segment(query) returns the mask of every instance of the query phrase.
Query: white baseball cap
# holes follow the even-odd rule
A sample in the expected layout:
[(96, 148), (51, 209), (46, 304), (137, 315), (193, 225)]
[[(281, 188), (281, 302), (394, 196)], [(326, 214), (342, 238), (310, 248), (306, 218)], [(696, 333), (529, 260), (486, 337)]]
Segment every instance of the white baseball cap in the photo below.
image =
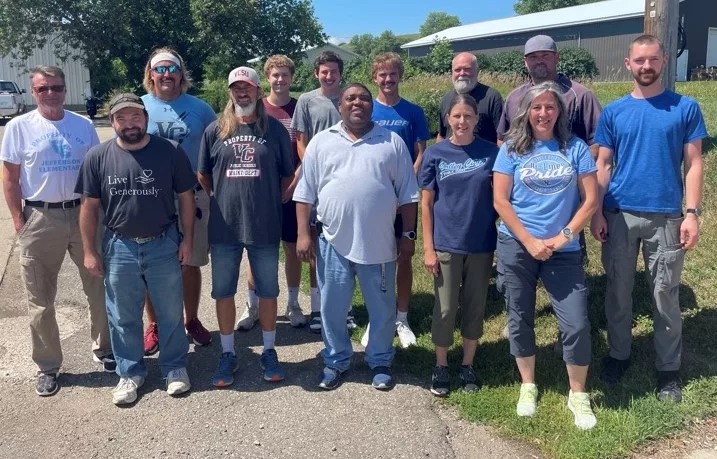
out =
[(228, 86), (230, 86), (234, 83), (239, 81), (243, 81), (248, 83), (253, 86), (258, 88), (260, 84), (259, 79), (257, 72), (253, 69), (249, 67), (242, 66), (234, 69), (229, 73), (228, 80)]

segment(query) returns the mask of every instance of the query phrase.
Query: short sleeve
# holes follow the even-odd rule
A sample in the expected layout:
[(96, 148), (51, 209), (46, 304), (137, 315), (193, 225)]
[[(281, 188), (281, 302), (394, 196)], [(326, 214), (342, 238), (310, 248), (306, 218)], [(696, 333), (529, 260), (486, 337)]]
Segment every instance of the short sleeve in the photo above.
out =
[(439, 109), (438, 118), (439, 116), (439, 135), (444, 138), (447, 136), (447, 128), (445, 119), (447, 108), (449, 102), (447, 102), (449, 92), (448, 94), (442, 97)]
[(573, 148), (577, 165), (577, 173), (579, 176), (597, 171), (595, 162), (590, 152), (588, 145), (581, 139), (574, 137), (573, 140), (574, 143), (572, 147)]
[(421, 107), (416, 105), (415, 107), (414, 116), (415, 140), (417, 142), (425, 141), (429, 139), (430, 135), (427, 120), (424, 112)]
[(90, 139), (90, 147), (94, 147), (95, 146), (100, 145), (100, 140), (97, 131), (92, 123), (89, 123), (88, 127)]
[(198, 172), (206, 175), (210, 175), (213, 173), (214, 161), (211, 154), (212, 152), (212, 148), (216, 134), (216, 124), (212, 122), (205, 130), (202, 136), (199, 152)]
[(493, 171), (507, 175), (513, 176), (515, 173), (517, 162), (509, 156), (507, 146), (508, 148), (508, 143), (504, 143), (500, 148), (498, 153), (493, 167)]
[(303, 94), (298, 99), (292, 119), (290, 127), (297, 132), (308, 133), (307, 124), (307, 106), (305, 94)]
[(178, 194), (183, 193), (190, 190), (196, 186), (197, 180), (192, 168), (191, 164), (186, 154), (180, 146), (171, 145), (169, 148), (174, 148), (174, 160), (173, 183), (174, 192)]
[(209, 105), (205, 103), (204, 106), (205, 107), (203, 119), (203, 123), (205, 127), (217, 120), (217, 118), (216, 114), (210, 105)]
[(19, 131), (17, 124), (11, 121), (6, 126), (0, 149), (0, 158), (2, 161), (14, 164), (21, 164), (21, 145)]
[(436, 190), (436, 181), (435, 158), (434, 151), (437, 146), (433, 145), (426, 149), (423, 161), (422, 161), (418, 176), (418, 184), (421, 189), (432, 190)]
[(407, 204), (418, 202), (419, 198), (418, 193), (418, 187), (410, 153), (407, 148), (404, 141), (395, 133), (391, 133), (391, 140), (397, 152), (397, 171), (394, 186), (400, 206)]
[(293, 150), (289, 134), (285, 127), (278, 121), (273, 118), (270, 118), (279, 139), (277, 164), (279, 165), (280, 177), (290, 177), (296, 172), (293, 164)]
[(508, 100), (503, 106), (503, 109), (496, 129), (497, 133), (497, 137), (499, 140), (503, 140), (505, 134), (509, 129), (509, 121), (507, 112), (508, 106)]
[(689, 99), (690, 103), (687, 110), (687, 127), (683, 144), (689, 143), (707, 137), (707, 132), (702, 112), (696, 101)]
[(314, 137), (308, 144), (305, 151), (298, 181), (293, 197), (293, 201), (315, 205), (318, 198), (318, 186), (319, 180), (318, 176), (317, 145), (317, 137)]
[(615, 148), (615, 137), (614, 133), (610, 107), (607, 107), (602, 113), (599, 119), (594, 139), (594, 143), (598, 144), (601, 146), (614, 150)]
[(102, 194), (102, 183), (100, 170), (100, 158), (103, 152), (101, 146), (96, 146), (91, 148), (82, 163), (75, 187), (74, 192), (91, 198), (100, 199)]

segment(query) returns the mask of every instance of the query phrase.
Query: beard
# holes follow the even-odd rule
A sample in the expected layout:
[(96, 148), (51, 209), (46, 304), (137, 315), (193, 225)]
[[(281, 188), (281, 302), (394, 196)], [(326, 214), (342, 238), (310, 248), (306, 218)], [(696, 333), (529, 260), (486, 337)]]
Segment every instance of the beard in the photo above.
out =
[(243, 107), (236, 103), (234, 104), (235, 110), (235, 115), (239, 117), (247, 117), (252, 115), (255, 113), (257, 100), (248, 105)]
[(540, 64), (533, 67), (529, 73), (533, 81), (541, 81), (541, 82), (546, 80), (550, 78), (550, 73), (547, 66), (543, 64)]
[(138, 128), (129, 128), (117, 132), (117, 136), (124, 142), (128, 144), (136, 144), (141, 142), (144, 138), (146, 134), (146, 129)]
[(636, 83), (642, 87), (646, 87), (650, 86), (660, 79), (661, 75), (661, 72), (651, 71), (646, 72), (633, 72), (633, 76)]
[(455, 80), (454, 79), (453, 83), (455, 91), (459, 94), (466, 94), (471, 92), (476, 86), (478, 82), (477, 78), (473, 79), (463, 78), (459, 78)]

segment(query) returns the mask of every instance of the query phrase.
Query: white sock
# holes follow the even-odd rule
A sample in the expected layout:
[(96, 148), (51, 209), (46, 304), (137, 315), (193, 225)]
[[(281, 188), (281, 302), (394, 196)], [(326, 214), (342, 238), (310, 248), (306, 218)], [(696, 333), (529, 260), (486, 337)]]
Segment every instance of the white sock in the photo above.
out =
[(235, 355), (234, 342), (234, 333), (226, 335), (220, 333), (221, 344), (223, 353), (229, 352)]
[(253, 289), (248, 289), (247, 291), (248, 299), (249, 303), (252, 308), (257, 308), (258, 306), (259, 298), (256, 294), (255, 290)]
[(274, 349), (274, 346), (276, 334), (276, 330), (272, 331), (262, 331), (264, 350)]
[(287, 287), (288, 295), (288, 302), (291, 306), (292, 305), (298, 302), (299, 288), (300, 287)]
[(321, 306), (321, 301), (320, 290), (316, 287), (312, 287), (311, 290), (311, 312), (320, 312)]
[(397, 311), (396, 321), (399, 322), (407, 323), (407, 316), (408, 312)]

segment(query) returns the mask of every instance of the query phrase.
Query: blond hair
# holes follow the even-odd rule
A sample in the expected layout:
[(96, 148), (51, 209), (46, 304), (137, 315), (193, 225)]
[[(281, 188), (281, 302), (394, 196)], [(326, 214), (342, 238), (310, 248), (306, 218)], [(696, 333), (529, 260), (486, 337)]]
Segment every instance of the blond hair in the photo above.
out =
[(293, 61), (288, 56), (284, 55), (273, 55), (268, 58), (264, 65), (264, 74), (267, 79), (270, 75), (272, 68), (278, 68), (285, 67), (289, 69), (291, 75), (293, 76), (295, 72), (295, 65)]
[(398, 71), (399, 78), (402, 78), (404, 73), (404, 65), (400, 56), (400, 55), (394, 52), (385, 52), (377, 55), (374, 59), (372, 65), (372, 78), (376, 78), (375, 77), (378, 71), (384, 68), (396, 67)]
[(161, 53), (169, 53), (176, 57), (180, 63), (181, 79), (180, 83), (183, 94), (192, 86), (192, 80), (184, 61), (177, 51), (169, 47), (162, 47), (154, 50), (147, 61), (144, 72), (143, 86), (148, 93), (154, 94), (154, 82), (151, 76), (151, 61), (153, 57)]

